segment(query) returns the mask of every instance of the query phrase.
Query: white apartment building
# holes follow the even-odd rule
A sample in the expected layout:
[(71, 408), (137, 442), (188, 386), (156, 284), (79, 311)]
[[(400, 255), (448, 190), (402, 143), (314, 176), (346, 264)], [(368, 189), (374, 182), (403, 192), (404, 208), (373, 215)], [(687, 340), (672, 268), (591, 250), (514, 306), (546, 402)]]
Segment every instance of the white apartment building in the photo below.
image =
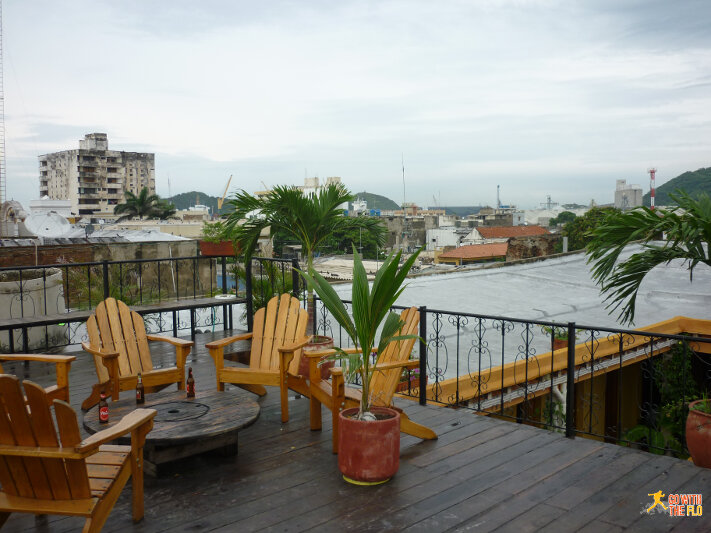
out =
[(74, 215), (88, 217), (112, 214), (115, 205), (123, 202), (125, 190), (138, 195), (143, 188), (148, 188), (149, 194), (155, 194), (155, 154), (109, 150), (107, 134), (103, 133), (86, 134), (84, 139), (79, 141), (79, 149), (61, 151), (39, 156), (40, 183), (39, 192), (41, 197), (48, 197), (53, 200), (69, 200), (71, 204), (71, 211)]

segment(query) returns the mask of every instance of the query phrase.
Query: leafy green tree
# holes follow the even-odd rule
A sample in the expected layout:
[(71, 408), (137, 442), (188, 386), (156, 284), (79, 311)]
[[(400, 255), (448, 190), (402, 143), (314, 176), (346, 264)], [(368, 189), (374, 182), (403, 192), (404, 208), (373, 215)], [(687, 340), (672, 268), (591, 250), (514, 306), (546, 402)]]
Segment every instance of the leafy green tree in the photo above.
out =
[(118, 219), (123, 220), (138, 216), (139, 219), (148, 218), (159, 218), (163, 219), (168, 217), (175, 213), (175, 208), (170, 204), (155, 194), (149, 194), (148, 188), (143, 188), (137, 196), (129, 191), (125, 191), (125, 202), (121, 204), (116, 205), (114, 209), (114, 214), (124, 215)]
[(550, 227), (555, 227), (559, 225), (563, 225), (574, 220), (577, 216), (575, 214), (569, 211), (564, 211), (559, 213), (557, 217), (550, 219), (549, 224)]
[(619, 212), (616, 208), (591, 208), (585, 215), (575, 218), (566, 224), (560, 234), (568, 237), (568, 247), (569, 251), (584, 249), (590, 237), (590, 232), (596, 228), (608, 214)]
[[(227, 215), (225, 222), (225, 234), (241, 246), (246, 262), (250, 260), (257, 246), (260, 233), (267, 228), (271, 228), (272, 235), (279, 234), (287, 236), (302, 245), (307, 264), (307, 271), (312, 271), (314, 252), (336, 231), (362, 228), (364, 233), (371, 233), (381, 247), (385, 240), (385, 229), (377, 219), (369, 217), (344, 217), (341, 205), (355, 198), (342, 184), (329, 184), (315, 193), (304, 194), (299, 188), (292, 186), (277, 186), (265, 196), (255, 197), (244, 191), (236, 193), (229, 203), (234, 210)], [(309, 316), (313, 316), (314, 304), (313, 287), (308, 284), (308, 298)]]
[[(644, 207), (628, 212), (610, 214), (592, 232), (592, 238), (587, 245), (588, 262), (593, 264), (592, 274), (609, 304), (610, 313), (621, 307), (619, 317), (623, 323), (633, 323), (637, 293), (644, 278), (653, 268), (676, 259), (684, 260), (692, 277), (694, 267), (701, 263), (711, 266), (711, 260), (708, 254), (708, 246), (711, 239), (711, 198), (705, 193), (695, 198), (680, 189), (671, 198), (678, 204), (678, 208), (653, 210)], [(641, 241), (642, 251), (632, 254), (629, 258), (618, 262), (620, 254), (627, 245), (636, 241)], [(663, 245), (654, 244), (664, 233), (667, 237)]]

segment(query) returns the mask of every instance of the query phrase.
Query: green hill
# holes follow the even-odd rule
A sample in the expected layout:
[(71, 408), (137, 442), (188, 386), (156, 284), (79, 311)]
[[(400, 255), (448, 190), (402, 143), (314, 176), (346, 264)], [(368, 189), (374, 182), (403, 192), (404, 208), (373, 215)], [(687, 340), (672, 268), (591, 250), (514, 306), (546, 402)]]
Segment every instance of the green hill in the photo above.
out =
[(359, 193), (354, 193), (356, 197), (366, 201), (368, 209), (393, 210), (401, 209), (399, 205), (387, 197), (363, 191)]
[[(214, 197), (201, 192), (193, 191), (174, 195), (170, 201), (175, 205), (176, 209), (186, 209), (193, 206), (197, 203), (208, 206), (211, 214), (218, 214), (217, 207), (217, 203), (218, 197)], [(225, 201), (222, 212), (226, 210), (227, 206)]]
[[(675, 205), (675, 202), (669, 197), (669, 193), (673, 193), (677, 189), (682, 189), (691, 195), (694, 196), (705, 192), (711, 196), (711, 167), (707, 168), (702, 168), (695, 171), (688, 171), (656, 188), (655, 205)], [(648, 192), (643, 197), (643, 205), (650, 206), (650, 193)]]

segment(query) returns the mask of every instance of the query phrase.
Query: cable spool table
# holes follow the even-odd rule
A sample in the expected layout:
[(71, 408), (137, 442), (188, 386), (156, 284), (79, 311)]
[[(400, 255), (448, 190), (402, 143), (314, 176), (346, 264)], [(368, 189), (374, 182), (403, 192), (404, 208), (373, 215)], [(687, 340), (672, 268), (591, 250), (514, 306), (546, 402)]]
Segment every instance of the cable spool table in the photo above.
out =
[[(90, 433), (95, 433), (118, 422), (122, 417), (138, 408), (151, 408), (157, 411), (152, 431), (147, 435), (144, 450), (144, 472), (155, 477), (159, 471), (159, 466), (169, 462), (209, 451), (218, 450), (224, 453), (237, 454), (238, 431), (250, 425), (259, 417), (260, 406), (241, 391), (198, 390), (195, 398), (186, 398), (186, 391), (166, 390), (146, 395), (145, 404), (137, 405), (134, 397), (128, 396), (116, 402), (109, 402), (109, 424), (99, 423), (98, 405), (86, 412), (83, 419), (83, 426)], [(118, 443), (130, 443), (130, 437), (122, 437)]]

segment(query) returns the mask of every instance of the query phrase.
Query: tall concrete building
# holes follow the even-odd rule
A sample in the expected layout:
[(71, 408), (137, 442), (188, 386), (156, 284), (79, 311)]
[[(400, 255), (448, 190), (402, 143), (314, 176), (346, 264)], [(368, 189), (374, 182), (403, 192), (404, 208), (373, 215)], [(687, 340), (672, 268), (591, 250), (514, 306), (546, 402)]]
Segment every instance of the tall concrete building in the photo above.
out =
[(54, 200), (70, 200), (72, 214), (87, 217), (113, 213), (114, 206), (124, 201), (125, 190), (137, 194), (144, 188), (148, 188), (149, 194), (155, 194), (155, 154), (108, 150), (108, 139), (105, 133), (86, 134), (84, 139), (79, 141), (79, 149), (67, 150), (39, 156), (40, 184), (40, 197), (48, 197)]

